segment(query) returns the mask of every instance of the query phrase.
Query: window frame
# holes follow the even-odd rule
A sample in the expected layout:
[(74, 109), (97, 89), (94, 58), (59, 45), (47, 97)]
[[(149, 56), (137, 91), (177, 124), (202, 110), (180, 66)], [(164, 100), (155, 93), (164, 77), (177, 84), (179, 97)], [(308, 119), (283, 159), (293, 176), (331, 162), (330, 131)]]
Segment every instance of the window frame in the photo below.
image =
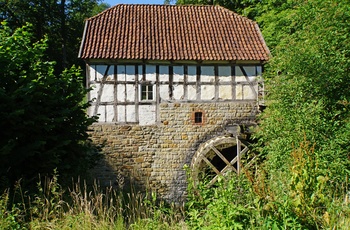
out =
[[(140, 95), (139, 97), (140, 101), (154, 101), (155, 99), (155, 97), (154, 84), (153, 84), (149, 82), (142, 82), (144, 83), (140, 83), (139, 91)], [(144, 87), (146, 87), (145, 89), (144, 91)]]
[(192, 114), (191, 119), (193, 124), (196, 125), (201, 125), (205, 124), (205, 120), (206, 120), (204, 111), (200, 110), (195, 110), (197, 111), (193, 111)]
[(194, 123), (199, 124), (203, 123), (203, 113), (201, 112), (195, 112), (194, 115)]

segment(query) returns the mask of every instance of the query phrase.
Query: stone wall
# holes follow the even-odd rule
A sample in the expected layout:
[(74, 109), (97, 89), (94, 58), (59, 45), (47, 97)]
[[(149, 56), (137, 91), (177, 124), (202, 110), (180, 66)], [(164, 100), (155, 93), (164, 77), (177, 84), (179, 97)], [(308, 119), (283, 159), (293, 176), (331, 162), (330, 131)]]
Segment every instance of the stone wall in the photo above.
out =
[[(97, 123), (91, 126), (90, 136), (94, 143), (101, 146), (104, 158), (93, 171), (93, 175), (100, 180), (102, 185), (109, 185), (118, 186), (118, 177), (123, 176), (127, 181), (129, 180), (145, 189), (146, 187), (156, 192), (167, 201), (179, 203), (185, 198), (187, 185), (185, 172), (183, 168), (185, 164), (189, 165), (195, 152), (200, 144), (214, 137), (218, 136), (227, 135), (225, 128), (229, 124), (252, 125), (254, 123), (258, 109), (256, 102), (240, 101), (242, 102), (190, 103), (160, 103), (159, 115), (160, 124), (150, 126), (130, 125), (121, 125), (101, 123)], [(203, 124), (198, 124), (194, 123), (194, 113), (199, 111), (203, 113)]]

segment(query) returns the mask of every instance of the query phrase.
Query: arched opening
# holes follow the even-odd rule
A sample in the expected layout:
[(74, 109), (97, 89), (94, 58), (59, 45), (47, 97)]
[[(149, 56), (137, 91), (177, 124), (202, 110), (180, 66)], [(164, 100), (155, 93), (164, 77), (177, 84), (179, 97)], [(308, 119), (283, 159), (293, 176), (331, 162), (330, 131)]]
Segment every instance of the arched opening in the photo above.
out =
[(192, 160), (191, 165), (192, 170), (193, 174), (193, 179), (196, 181), (203, 180), (207, 181), (209, 186), (214, 184), (218, 180), (219, 176), (224, 176), (228, 171), (233, 171), (239, 174), (243, 168), (251, 163), (254, 158), (249, 162), (246, 161), (249, 150), (247, 142), (243, 143), (238, 137), (222, 136), (211, 139), (204, 143), (200, 145)]

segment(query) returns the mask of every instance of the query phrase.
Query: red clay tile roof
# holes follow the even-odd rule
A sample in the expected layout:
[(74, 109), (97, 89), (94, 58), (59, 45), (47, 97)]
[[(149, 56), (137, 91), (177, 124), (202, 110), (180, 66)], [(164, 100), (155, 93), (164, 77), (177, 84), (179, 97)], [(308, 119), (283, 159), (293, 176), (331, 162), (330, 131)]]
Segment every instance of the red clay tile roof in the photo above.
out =
[(87, 20), (79, 57), (85, 59), (121, 59), (156, 60), (193, 60), (197, 61), (216, 60), (232, 61), (237, 60), (253, 60), (266, 61), (269, 57), (269, 52), (257, 24), (250, 20), (220, 6), (205, 6), (185, 5), (181, 6), (167, 5), (131, 5), (119, 4)]

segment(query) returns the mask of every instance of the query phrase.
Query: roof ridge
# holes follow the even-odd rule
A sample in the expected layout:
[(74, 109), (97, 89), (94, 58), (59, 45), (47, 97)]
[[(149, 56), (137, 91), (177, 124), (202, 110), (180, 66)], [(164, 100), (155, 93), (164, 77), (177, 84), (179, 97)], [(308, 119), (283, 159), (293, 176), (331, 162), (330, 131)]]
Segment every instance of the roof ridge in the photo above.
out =
[(247, 20), (255, 24), (257, 24), (256, 22), (251, 19), (250, 19), (247, 17), (243, 15), (241, 15), (224, 7), (219, 5), (214, 5), (216, 6), (222, 10), (230, 14), (233, 14), (237, 16), (242, 18), (243, 19)]
[[(178, 8), (193, 7), (212, 7), (214, 8), (219, 6), (220, 7), (224, 9), (227, 9), (223, 7), (218, 5), (211, 5), (193, 4), (179, 5), (161, 4), (129, 4), (121, 3), (110, 7), (111, 8), (106, 9), (103, 11), (94, 16), (87, 19), (86, 20), (94, 19), (95, 18), (100, 16), (100, 15), (112, 10), (118, 7), (125, 6), (145, 6), (150, 7), (154, 6), (161, 7), (174, 7)], [(236, 14), (238, 13), (233, 12)]]
[(168, 7), (185, 8), (189, 7), (200, 8), (200, 7), (207, 8), (217, 8), (230, 14), (234, 14), (235, 15), (243, 18), (246, 19), (251, 22), (256, 23), (256, 22), (252, 20), (245, 16), (239, 14), (224, 7), (220, 5), (215, 5), (195, 4), (189, 4), (181, 5), (161, 4), (131, 4), (119, 3), (121, 4), (117, 4), (101, 12), (94, 16), (87, 19), (85, 20), (90, 20), (100, 16), (100, 15), (112, 10), (118, 7), (125, 6), (138, 6), (155, 7), (153, 6), (160, 7)]

